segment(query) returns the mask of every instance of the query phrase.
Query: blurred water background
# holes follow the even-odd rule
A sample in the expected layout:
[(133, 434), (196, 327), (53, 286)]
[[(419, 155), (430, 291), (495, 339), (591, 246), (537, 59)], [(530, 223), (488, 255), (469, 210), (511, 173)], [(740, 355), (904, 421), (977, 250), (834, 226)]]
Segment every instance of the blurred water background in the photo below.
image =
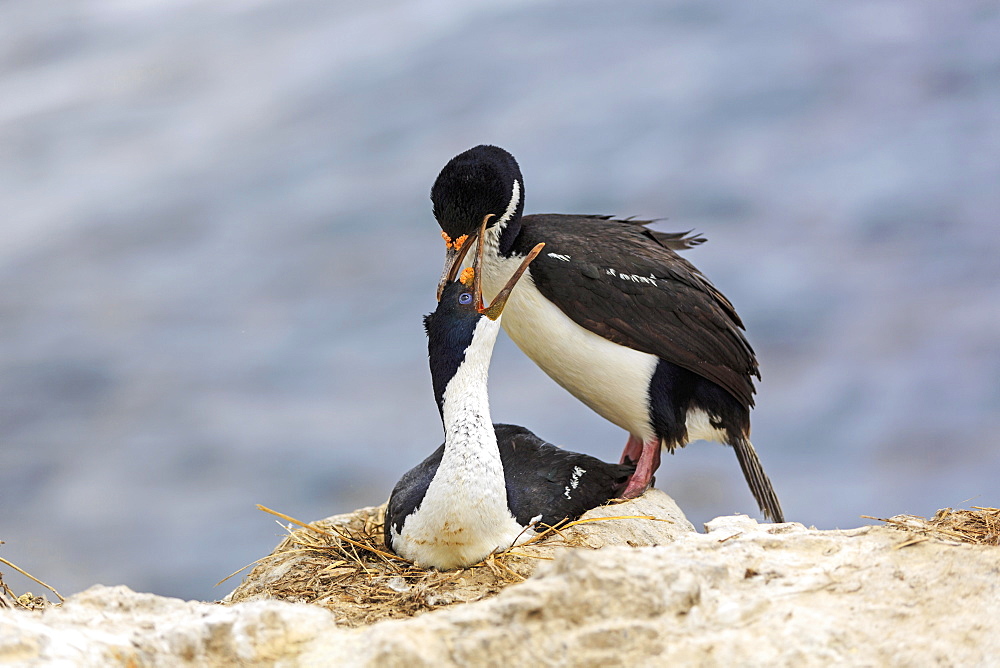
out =
[[(443, 252), (427, 193), (446, 160), (476, 143), (496, 143), (515, 153), (525, 174), (527, 210), (666, 217), (662, 230), (696, 229), (710, 241), (687, 254), (739, 308), (763, 367), (753, 438), (791, 519), (824, 528), (859, 526), (864, 515), (929, 514), (945, 506), (1000, 505), (1000, 6), (994, 2), (550, 1), (387, 0), (378, 4), (322, 0), (53, 0), (0, 3), (0, 541), (0, 553), (68, 594), (100, 582), (182, 597), (219, 598), (235, 583), (213, 589), (215, 581), (270, 551), (282, 533), (258, 502), (307, 521), (384, 501), (396, 479), (441, 442), (420, 317), (430, 310)], [(615, 460), (627, 437), (564, 393), (502, 336), (490, 376), (494, 419), (524, 424), (549, 441)], [(657, 479), (697, 524), (721, 513), (757, 513), (731, 450), (698, 442), (665, 461)]]

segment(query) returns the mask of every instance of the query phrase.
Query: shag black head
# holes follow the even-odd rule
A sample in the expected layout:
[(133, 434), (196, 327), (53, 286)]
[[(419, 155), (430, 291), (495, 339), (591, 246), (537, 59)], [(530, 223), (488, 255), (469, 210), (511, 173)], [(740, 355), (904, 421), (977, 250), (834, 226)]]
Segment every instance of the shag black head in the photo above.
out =
[(483, 230), (498, 224), (505, 225), (514, 232), (523, 212), (523, 180), (517, 162), (511, 154), (497, 146), (479, 145), (456, 156), (447, 163), (438, 176), (431, 190), (434, 216), (439, 224), (446, 247), (445, 268), (438, 287), (439, 300), (446, 283), (454, 279), (469, 248)]
[(523, 211), (523, 181), (519, 167), (514, 157), (502, 148), (489, 145), (478, 145), (456, 156), (447, 163), (438, 176), (431, 190), (434, 215), (440, 226), (447, 242), (453, 243), (464, 235), (470, 238), (476, 235), (485, 216), (492, 214), (491, 225), (520, 216)]

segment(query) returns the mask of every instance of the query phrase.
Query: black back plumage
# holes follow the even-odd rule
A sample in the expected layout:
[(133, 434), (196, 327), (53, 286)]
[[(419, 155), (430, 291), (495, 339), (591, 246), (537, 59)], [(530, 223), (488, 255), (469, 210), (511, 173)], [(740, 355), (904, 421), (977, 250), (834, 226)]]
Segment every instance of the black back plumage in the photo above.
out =
[(743, 333), (743, 324), (731, 303), (695, 267), (674, 251), (693, 245), (682, 236), (658, 233), (637, 223), (597, 217), (556, 214), (525, 215), (511, 252), (520, 255), (542, 240), (546, 243), (545, 252), (534, 261), (529, 270), (539, 291), (579, 325), (615, 343), (662, 358), (720, 385), (745, 407), (753, 406), (754, 385), (751, 377), (760, 377), (755, 354)]
[(602, 215), (537, 214), (522, 216), (525, 198), (523, 178), (515, 158), (501, 147), (480, 144), (452, 158), (439, 174), (431, 190), (435, 218), (449, 239), (475, 234), (484, 215), (493, 214), (495, 223), (510, 204), (514, 182), (520, 194), (516, 208), (500, 238), (499, 249), (502, 255), (523, 255), (540, 241), (548, 244), (529, 270), (540, 292), (577, 324), (613, 342), (658, 357), (718, 384), (745, 408), (753, 407), (754, 377), (760, 378), (756, 357), (743, 332), (743, 324), (731, 303), (691, 264), (676, 253), (706, 241), (702, 236), (654, 231), (647, 226), (655, 221), (618, 219)]
[(591, 508), (598, 506), (617, 496), (634, 470), (634, 466), (607, 463), (589, 455), (564, 450), (543, 440), (524, 427), (506, 424), (494, 424), (504, 468), (509, 509), (519, 523), (525, 525), (541, 514), (540, 524), (551, 526), (564, 519), (575, 519)]
[[(508, 507), (519, 524), (526, 526), (538, 516), (540, 524), (551, 526), (564, 519), (575, 519), (587, 511), (612, 499), (623, 489), (634, 469), (631, 465), (610, 464), (591, 456), (564, 450), (543, 440), (526, 428), (515, 425), (495, 423), (494, 427), (505, 476)], [(385, 527), (386, 544), (391, 546), (391, 527), (400, 532), (406, 517), (418, 507), (441, 462), (445, 447), (443, 443), (426, 459), (403, 476), (394, 488), (386, 514)]]
[[(453, 239), (465, 234), (474, 234), (479, 223), (487, 213), (499, 216), (508, 206), (511, 196), (511, 184), (516, 179), (520, 182), (520, 172), (516, 160), (507, 151), (495, 146), (481, 145), (455, 156), (440, 172), (431, 189), (434, 216), (439, 222), (443, 232)], [(519, 216), (523, 210), (523, 190), (515, 215)]]

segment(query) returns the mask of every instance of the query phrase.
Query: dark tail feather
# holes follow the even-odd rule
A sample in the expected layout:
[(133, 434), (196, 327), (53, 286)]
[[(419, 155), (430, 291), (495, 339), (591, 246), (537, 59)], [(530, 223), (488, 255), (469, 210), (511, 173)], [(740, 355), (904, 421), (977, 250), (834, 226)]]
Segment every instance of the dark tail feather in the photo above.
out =
[(681, 251), (690, 249), (708, 240), (700, 234), (692, 234), (693, 230), (682, 232), (663, 232), (651, 229), (646, 226), (660, 222), (666, 219), (640, 220), (633, 217), (623, 218), (617, 218), (611, 215), (599, 214), (588, 214), (581, 217), (604, 220), (647, 228), (643, 232), (647, 237), (653, 240), (663, 247), (675, 251)]
[(680, 251), (692, 248), (705, 242), (706, 238), (699, 234), (691, 234), (692, 230), (684, 232), (672, 233), (658, 231), (647, 228), (644, 232), (645, 235), (652, 238), (659, 244), (664, 247), (674, 251)]
[(754, 447), (749, 440), (740, 438), (733, 445), (742, 470), (754, 497), (763, 513), (765, 518), (777, 523), (785, 521), (782, 509), (771, 482), (763, 469)]

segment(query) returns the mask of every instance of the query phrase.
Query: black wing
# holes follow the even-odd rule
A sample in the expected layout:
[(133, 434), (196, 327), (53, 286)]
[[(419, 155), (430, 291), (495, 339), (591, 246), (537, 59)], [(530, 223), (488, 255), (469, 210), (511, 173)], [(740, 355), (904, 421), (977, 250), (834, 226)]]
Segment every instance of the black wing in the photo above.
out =
[(522, 254), (543, 240), (547, 245), (528, 270), (540, 292), (580, 326), (616, 343), (663, 358), (720, 385), (745, 406), (753, 406), (753, 376), (760, 378), (756, 357), (743, 332), (743, 324), (731, 303), (691, 264), (676, 254), (675, 247), (687, 248), (695, 243), (689, 237), (654, 232), (642, 226), (646, 221), (623, 221), (591, 216), (540, 214), (525, 216), (513, 251)]
[[(634, 466), (609, 464), (590, 456), (563, 450), (544, 441), (523, 427), (505, 424), (494, 424), (506, 483), (508, 507), (518, 522), (525, 527), (539, 515), (543, 524), (552, 525), (563, 519), (575, 519), (588, 510), (616, 497), (624, 488), (629, 476), (634, 472)], [(403, 475), (394, 488), (387, 505), (384, 529), (385, 544), (392, 550), (391, 527), (399, 533), (406, 518), (419, 507), (441, 463), (444, 450), (443, 444), (422, 462)]]
[(564, 450), (548, 443), (523, 427), (504, 424), (494, 424), (505, 474), (509, 508), (516, 519), (524, 527), (540, 515), (540, 523), (551, 526), (564, 519), (574, 520), (587, 511), (616, 497), (624, 488), (629, 476), (634, 472), (634, 466), (609, 464), (591, 456)]
[(404, 519), (419, 507), (429, 486), (435, 475), (443, 457), (444, 449), (443, 443), (434, 452), (418, 465), (404, 474), (394, 487), (387, 505), (384, 523), (384, 533), (385, 545), (392, 549), (391, 534), (391, 528), (395, 528), (397, 533), (401, 531)]

